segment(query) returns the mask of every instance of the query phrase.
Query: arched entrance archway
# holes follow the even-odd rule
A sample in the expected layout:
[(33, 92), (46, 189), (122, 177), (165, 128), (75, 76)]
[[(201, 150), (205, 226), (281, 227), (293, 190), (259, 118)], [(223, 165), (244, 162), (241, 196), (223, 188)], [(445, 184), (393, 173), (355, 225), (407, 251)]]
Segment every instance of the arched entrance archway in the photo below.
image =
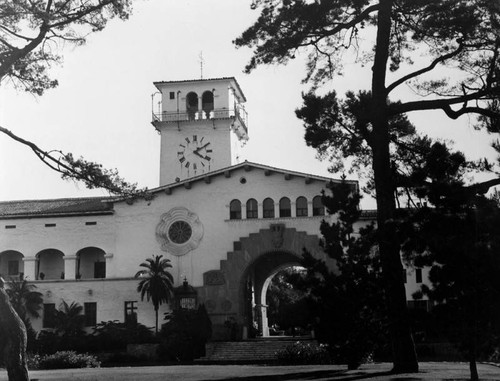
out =
[[(237, 327), (237, 337), (247, 338), (253, 325), (251, 312), (252, 307), (250, 295), (260, 295), (261, 301), (263, 287), (266, 280), (283, 266), (287, 267), (294, 264), (298, 264), (304, 248), (316, 258), (324, 260), (330, 266), (334, 266), (334, 261), (325, 254), (319, 244), (319, 237), (293, 228), (288, 228), (282, 223), (277, 224), (271, 223), (267, 229), (259, 229), (258, 233), (253, 233), (234, 242), (234, 250), (227, 253), (227, 258), (219, 263), (221, 267), (207, 271), (203, 275), (203, 286), (198, 288), (199, 302), (205, 304), (212, 322), (214, 340), (230, 340), (228, 327)], [(256, 273), (259, 280), (252, 285), (259, 288), (249, 294), (249, 276)]]
[(252, 263), (247, 268), (243, 277), (242, 292), (242, 299), (245, 300), (243, 314), (247, 322), (250, 322), (248, 336), (254, 336), (253, 330), (257, 329), (263, 337), (269, 336), (269, 328), (268, 324), (266, 295), (270, 284), (274, 276), (280, 271), (288, 267), (300, 265), (300, 257), (296, 254), (283, 251), (272, 251), (261, 255)]

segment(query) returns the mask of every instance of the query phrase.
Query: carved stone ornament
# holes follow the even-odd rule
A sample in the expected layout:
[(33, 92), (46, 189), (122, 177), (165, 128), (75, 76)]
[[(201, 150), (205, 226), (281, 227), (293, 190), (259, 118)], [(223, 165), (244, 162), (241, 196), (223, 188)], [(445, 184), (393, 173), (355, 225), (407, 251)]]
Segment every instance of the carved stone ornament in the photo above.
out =
[(197, 248), (203, 237), (204, 231), (203, 226), (196, 214), (183, 207), (176, 207), (161, 216), (161, 220), (156, 229), (156, 237), (162, 250), (176, 256), (182, 256)]
[(278, 249), (282, 247), (284, 241), (284, 237), (283, 237), (285, 229), (285, 225), (283, 224), (272, 224), (271, 223), (270, 228), (272, 235), (272, 243), (275, 249)]

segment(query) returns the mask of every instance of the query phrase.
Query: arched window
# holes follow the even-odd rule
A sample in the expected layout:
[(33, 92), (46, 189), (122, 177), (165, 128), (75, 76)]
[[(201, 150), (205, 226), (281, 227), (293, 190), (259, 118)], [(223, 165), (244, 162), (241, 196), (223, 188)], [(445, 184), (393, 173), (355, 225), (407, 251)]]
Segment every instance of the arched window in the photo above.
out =
[(258, 218), (258, 205), (256, 200), (254, 199), (249, 199), (246, 204), (246, 218), (249, 219), (253, 219)]
[(205, 91), (202, 95), (202, 109), (204, 112), (205, 116), (203, 116), (207, 119), (210, 119), (210, 114), (214, 109), (214, 96), (212, 91)]
[(270, 198), (266, 198), (263, 202), (263, 217), (266, 218), (273, 218), (275, 217), (274, 210), (274, 201)]
[(280, 217), (291, 217), (291, 203), (289, 198), (286, 197), (282, 197), (279, 203), (279, 213)]
[(187, 94), (186, 99), (186, 110), (188, 115), (188, 119), (190, 120), (194, 120), (196, 118), (196, 114), (198, 110), (198, 97), (196, 93), (192, 92), (191, 92)]
[(305, 197), (301, 196), (297, 198), (296, 203), (296, 216), (299, 217), (304, 217), (308, 216), (308, 205), (307, 200)]
[(313, 199), (313, 216), (324, 216), (325, 214), (325, 208), (322, 202), (322, 197), (320, 196), (315, 196)]
[(232, 200), (230, 204), (230, 219), (232, 220), (236, 219), (240, 219), (242, 218), (241, 211), (241, 203), (239, 200), (235, 199), (236, 200)]

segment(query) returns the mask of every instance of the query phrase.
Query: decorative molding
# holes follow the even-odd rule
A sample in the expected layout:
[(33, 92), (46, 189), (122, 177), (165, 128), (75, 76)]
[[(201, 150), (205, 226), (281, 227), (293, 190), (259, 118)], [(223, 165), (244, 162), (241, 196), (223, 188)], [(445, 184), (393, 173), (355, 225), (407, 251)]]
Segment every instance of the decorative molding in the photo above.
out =
[[(199, 219), (198, 215), (183, 207), (176, 207), (162, 215), (159, 223), (156, 228), (156, 238), (160, 245), (161, 250), (176, 256), (182, 256), (197, 248), (204, 235), (204, 230), (203, 225)], [(191, 229), (191, 233), (186, 242), (178, 243), (173, 242), (169, 236), (169, 232), (171, 225), (178, 221), (182, 221), (188, 224)]]
[(204, 285), (208, 285), (212, 286), (217, 285), (222, 285), (226, 283), (224, 273), (220, 270), (211, 270), (204, 273), (203, 276)]

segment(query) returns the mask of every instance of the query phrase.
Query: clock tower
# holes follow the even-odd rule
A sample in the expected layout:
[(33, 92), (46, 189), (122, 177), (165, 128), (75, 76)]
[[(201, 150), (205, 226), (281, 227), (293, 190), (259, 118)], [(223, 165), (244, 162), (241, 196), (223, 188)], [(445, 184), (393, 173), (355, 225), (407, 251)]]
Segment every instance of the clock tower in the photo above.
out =
[[(248, 139), (247, 128), (247, 117), (243, 104), (246, 100), (234, 76), (226, 78), (153, 82), (159, 92), (152, 94), (153, 119), (152, 124), (161, 135), (160, 186), (165, 185), (236, 164), (238, 148)], [(155, 100), (161, 96), (161, 100), (155, 105)]]

